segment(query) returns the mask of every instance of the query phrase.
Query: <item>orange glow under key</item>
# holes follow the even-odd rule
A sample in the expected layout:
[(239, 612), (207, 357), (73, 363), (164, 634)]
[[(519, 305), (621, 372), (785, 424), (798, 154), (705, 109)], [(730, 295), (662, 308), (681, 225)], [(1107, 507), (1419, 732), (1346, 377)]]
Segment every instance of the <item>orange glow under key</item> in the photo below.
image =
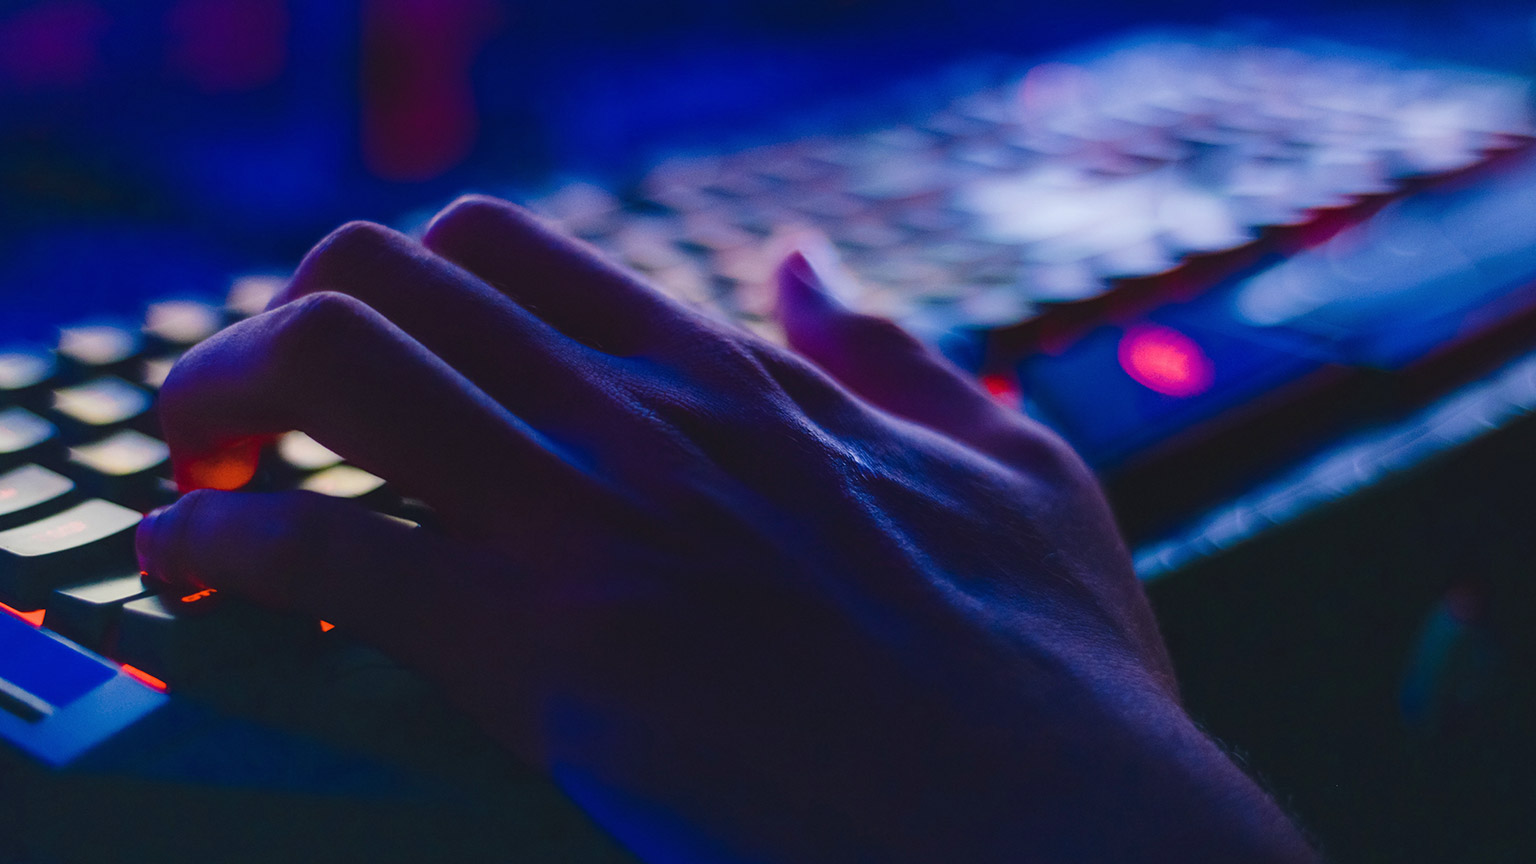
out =
[(44, 619), (45, 611), (41, 609), (28, 612), (21, 611), (4, 604), (0, 604), (0, 611), (10, 614), (36, 627), (41, 627)]

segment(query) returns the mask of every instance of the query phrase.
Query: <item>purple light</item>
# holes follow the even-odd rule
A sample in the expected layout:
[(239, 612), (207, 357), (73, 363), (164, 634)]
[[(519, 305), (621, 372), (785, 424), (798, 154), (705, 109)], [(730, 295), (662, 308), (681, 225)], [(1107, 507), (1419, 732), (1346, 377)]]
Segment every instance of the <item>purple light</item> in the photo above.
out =
[(286, 64), (289, 17), (284, 0), (180, 0), (168, 14), (168, 28), (171, 34), (170, 62), (174, 68), (187, 76), (202, 91), (208, 93), (249, 91), (271, 83), (280, 76)]
[(20, 90), (67, 89), (85, 85), (94, 74), (100, 59), (100, 44), (110, 24), (109, 16), (98, 4), (84, 0), (55, 0), (34, 5), (0, 20), (0, 78)]

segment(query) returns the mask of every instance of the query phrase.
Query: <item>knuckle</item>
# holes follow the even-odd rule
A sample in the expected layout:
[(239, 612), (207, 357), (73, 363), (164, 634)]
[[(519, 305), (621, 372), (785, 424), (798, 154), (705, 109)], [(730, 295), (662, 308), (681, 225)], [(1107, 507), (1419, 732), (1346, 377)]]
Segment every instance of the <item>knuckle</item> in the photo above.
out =
[(277, 349), (307, 348), (315, 343), (329, 341), (337, 331), (353, 326), (367, 314), (366, 304), (346, 294), (324, 291), (308, 295), (283, 308), (279, 319), (275, 324), (275, 340)]
[(348, 295), (336, 292), (323, 291), (307, 295), (275, 312), (270, 339), (270, 358), (280, 369), (289, 369), (294, 364), (306, 364), (331, 351), (353, 349), (346, 347), (357, 340), (352, 336), (367, 327), (373, 313), (365, 303)]
[(671, 347), (671, 360), (678, 367), (706, 380), (715, 380), (721, 377), (732, 378), (761, 369), (761, 364), (748, 335), (727, 327), (718, 327), (691, 334), (693, 338), (681, 339)]
[(445, 245), (457, 245), (466, 239), (477, 237), (503, 223), (508, 216), (517, 212), (510, 204), (491, 197), (480, 195), (466, 195), (457, 199), (436, 216), (426, 231), (424, 242), (430, 249)]
[(351, 221), (337, 228), (319, 242), (305, 257), (291, 282), (274, 301), (274, 306), (279, 307), (314, 290), (357, 283), (359, 274), (369, 272), (372, 264), (392, 255), (398, 255), (409, 250), (410, 242), (407, 238), (381, 225), (364, 221)]
[(323, 268), (332, 265), (346, 266), (360, 260), (369, 260), (398, 247), (402, 240), (402, 235), (379, 224), (365, 221), (353, 221), (344, 224), (334, 230), (317, 245), (310, 256)]
[(1012, 457), (1009, 461), (1034, 474), (1049, 480), (1079, 479), (1091, 475), (1091, 471), (1073, 447), (1057, 434), (1040, 424), (1021, 418), (1025, 421), (1015, 425), (1009, 432), (1009, 445), (1004, 449), (1011, 451)]

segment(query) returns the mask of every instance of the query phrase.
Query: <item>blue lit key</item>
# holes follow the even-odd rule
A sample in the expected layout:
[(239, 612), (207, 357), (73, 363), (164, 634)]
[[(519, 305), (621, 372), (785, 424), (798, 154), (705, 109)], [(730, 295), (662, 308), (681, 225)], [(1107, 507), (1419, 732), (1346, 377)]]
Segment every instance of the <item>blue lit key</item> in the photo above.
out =
[(0, 741), (9, 749), (16, 750), (45, 765), (62, 766), (70, 764), (168, 703), (165, 695), (141, 683), (100, 658), (44, 630), (38, 629), (10, 615), (0, 615)]

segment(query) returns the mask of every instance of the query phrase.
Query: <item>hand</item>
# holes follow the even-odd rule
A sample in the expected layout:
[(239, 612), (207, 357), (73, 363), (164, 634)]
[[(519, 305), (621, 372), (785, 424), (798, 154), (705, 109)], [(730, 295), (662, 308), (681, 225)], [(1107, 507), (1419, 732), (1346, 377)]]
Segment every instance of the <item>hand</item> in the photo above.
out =
[(1039, 425), (997, 403), (889, 321), (849, 313), (827, 291), (829, 267), (795, 252), (778, 271), (782, 323), (797, 355), (680, 306), (509, 204), (470, 197), (439, 215), (420, 244), (375, 225), (346, 225), (317, 246), (267, 313), (232, 327), (185, 356), (163, 387), (161, 417), (182, 487), (237, 488), (251, 477), (262, 441), (296, 428), (438, 510), (443, 531), (418, 530), (316, 494), (195, 491), (142, 525), (139, 541), (144, 568), (172, 582), (215, 587), (332, 621), (428, 675), (500, 740), (539, 767), (640, 857), (658, 861), (1307, 861), (1312, 855), (1283, 815), (1185, 716), (1155, 624), (1094, 478), (1067, 446)]

